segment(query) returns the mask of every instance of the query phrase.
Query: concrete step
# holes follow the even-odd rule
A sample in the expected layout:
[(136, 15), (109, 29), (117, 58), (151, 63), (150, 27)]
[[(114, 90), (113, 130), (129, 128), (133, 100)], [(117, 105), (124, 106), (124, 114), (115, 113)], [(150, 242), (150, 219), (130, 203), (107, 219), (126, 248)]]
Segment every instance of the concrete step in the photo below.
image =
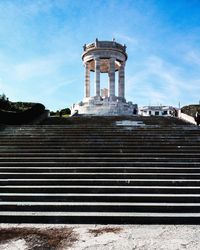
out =
[(184, 145), (186, 146), (178, 145), (151, 145), (151, 147), (148, 146), (150, 145), (123, 145), (117, 144), (109, 146), (107, 145), (98, 145), (98, 147), (92, 147), (89, 145), (77, 145), (77, 146), (73, 148), (70, 146), (64, 145), (60, 146), (56, 145), (27, 145), (25, 146), (21, 145), (17, 145), (17, 147), (14, 143), (14, 145), (10, 145), (6, 147), (4, 146), (0, 146), (0, 152), (9, 153), (42, 153), (40, 152), (47, 153), (102, 153), (153, 153), (153, 154), (157, 152), (160, 153), (191, 153), (198, 154), (200, 151), (200, 146), (196, 146), (190, 145), (192, 146)]
[(190, 203), (199, 203), (200, 198), (200, 194), (195, 194), (191, 193), (187, 194), (174, 194), (168, 193), (164, 194), (150, 193), (146, 194), (146, 193), (107, 193), (53, 193), (17, 193), (1, 193), (0, 196), (1, 202), (19, 201), (23, 201), (39, 202), (43, 201), (50, 202), (166, 202), (177, 203), (181, 202)]
[(135, 186), (161, 186), (159, 187), (167, 186), (171, 187), (172, 186), (188, 186), (186, 187), (194, 186), (199, 187), (200, 185), (200, 179), (147, 179), (143, 178), (139, 179), (135, 178), (124, 179), (120, 178), (116, 179), (60, 179), (62, 178), (56, 179), (35, 179), (27, 178), (25, 179), (21, 178), (19, 179), (0, 179), (0, 184), (2, 187), (12, 185), (24, 185), (22, 186), (37, 185), (55, 186), (59, 185), (64, 186), (76, 185), (91, 186), (93, 185), (98, 186), (111, 186), (109, 185), (118, 186), (128, 186), (126, 187)]
[(30, 167), (32, 166), (26, 167), (19, 166), (11, 167), (0, 167), (0, 172), (19, 173), (49, 173), (47, 172), (54, 173), (101, 173), (99, 172), (108, 173), (160, 173), (183, 173), (187, 174), (194, 173), (200, 173), (200, 165), (197, 167), (164, 167), (166, 166), (160, 167), (122, 167), (90, 167), (84, 167), (86, 166), (78, 167), (58, 167), (54, 166), (48, 167), (40, 167), (42, 166)]
[(70, 140), (86, 139), (90, 138), (92, 139), (103, 138), (108, 140), (121, 139), (131, 139), (136, 140), (147, 139), (151, 140), (156, 139), (154, 140), (165, 139), (175, 139), (182, 140), (186, 138), (197, 139), (199, 140), (199, 134), (191, 134), (187, 133), (183, 134), (174, 133), (162, 134), (164, 133), (150, 134), (143, 134), (142, 132), (138, 134), (134, 133), (122, 133), (124, 134), (109, 133), (109, 135), (101, 134), (102, 135), (97, 134), (87, 133), (82, 131), (81, 135), (77, 133), (73, 135), (72, 133), (61, 133), (55, 132), (55, 135), (50, 135), (50, 133), (47, 137), (48, 132), (45, 132), (40, 134), (30, 135), (30, 133), (26, 135), (22, 134), (15, 135), (11, 134), (4, 136), (1, 135), (0, 140), (5, 141), (11, 138), (15, 140), (29, 140), (29, 139), (37, 141), (38, 140), (49, 140), (47, 139), (57, 140), (72, 139)]
[[(21, 153), (22, 156), (28, 156), (28, 154), (38, 155), (38, 153), (41, 154), (51, 155), (51, 156), (63, 154), (80, 155), (87, 154), (92, 156), (95, 155), (103, 155), (105, 152), (105, 155), (109, 155), (114, 154), (118, 155), (123, 154), (130, 154), (134, 151), (133, 155), (134, 154), (139, 154), (137, 155), (146, 154), (152, 155), (156, 154), (154, 149), (147, 148), (143, 150), (139, 148), (135, 149), (131, 148), (107, 148), (100, 147), (96, 148), (72, 148), (54, 148), (56, 149), (50, 148), (44, 148), (40, 147), (36, 148), (27, 148), (19, 147), (15, 148), (8, 146), (10, 147), (4, 148), (0, 148), (0, 152), (1, 156), (7, 156), (13, 154), (16, 156)], [(183, 155), (181, 156), (193, 154), (198, 156), (200, 149), (189, 149), (191, 150), (183, 149), (179, 149), (171, 148), (173, 149), (167, 148), (158, 148), (157, 153), (162, 155), (167, 154), (171, 154), (172, 158), (176, 153), (178, 155), (176, 156)]]
[(128, 131), (117, 131), (119, 132), (112, 131), (102, 132), (101, 134), (97, 132), (81, 131), (75, 131), (75, 132), (66, 130), (68, 131), (66, 131), (60, 132), (62, 131), (56, 131), (53, 133), (48, 132), (48, 131), (33, 133), (32, 132), (26, 133), (18, 133), (14, 134), (10, 133), (6, 134), (0, 134), (0, 138), (5, 140), (11, 138), (9, 137), (13, 137), (17, 139), (28, 139), (32, 138), (36, 139), (45, 138), (62, 139), (63, 137), (72, 138), (85, 138), (89, 137), (94, 138), (92, 137), (114, 138), (112, 137), (121, 138), (125, 138), (129, 137), (134, 138), (143, 138), (147, 137), (152, 138), (181, 138), (186, 136), (193, 137), (199, 137), (199, 134), (197, 130), (195, 133), (193, 131), (185, 133), (184, 134), (177, 131), (169, 132), (169, 131), (165, 133), (156, 131), (154, 132), (146, 131), (146, 133), (139, 131), (132, 133)]
[(11, 153), (5, 152), (0, 152), (0, 157), (4, 158), (5, 157), (13, 157), (11, 158), (20, 157), (34, 157), (32, 158), (39, 157), (67, 157), (85, 157), (89, 158), (94, 157), (116, 157), (114, 158), (124, 157), (128, 158), (133, 157), (167, 157), (174, 158), (172, 157), (179, 158), (196, 158), (200, 157), (200, 151), (195, 153), (193, 152), (185, 152), (183, 153), (174, 151), (169, 153), (165, 152), (149, 152), (151, 153), (145, 152), (131, 152), (127, 153), (122, 151), (121, 153), (105, 152), (100, 152), (96, 153), (92, 152), (88, 153), (74, 152), (53, 152), (50, 154), (46, 152), (40, 152), (15, 152)]
[(149, 161), (148, 159), (145, 161), (109, 161), (84, 161), (79, 159), (79, 161), (57, 161), (59, 160), (54, 161), (50, 160), (42, 161), (38, 160), (38, 161), (29, 160), (29, 162), (26, 157), (25, 161), (0, 161), (0, 167), (12, 167), (16, 166), (31, 167), (35, 167), (39, 166), (44, 167), (49, 167), (53, 166), (62, 167), (90, 167), (88, 166), (95, 167), (108, 167), (106, 166), (113, 167), (146, 167), (180, 167), (196, 167), (200, 166), (200, 162), (192, 161), (187, 161), (184, 159), (181, 161), (174, 160), (172, 161)]
[(112, 212), (108, 213), (98, 212), (90, 212), (92, 213), (84, 212), (60, 212), (62, 213), (56, 212), (0, 212), (0, 222), (3, 223), (48, 223), (53, 224), (51, 223), (80, 224), (140, 224), (141, 222), (147, 224), (200, 224), (200, 213), (133, 213), (117, 213)]
[(72, 202), (2, 202), (0, 209), (0, 214), (5, 211), (16, 212), (58, 212), (117, 212), (127, 212), (131, 213), (136, 212), (141, 213), (145, 212), (162, 213), (181, 213), (179, 214), (186, 213), (199, 213), (200, 203), (165, 203), (135, 202), (129, 203), (131, 202)]
[(53, 172), (39, 173), (20, 173), (16, 172), (12, 173), (8, 172), (0, 172), (0, 178), (3, 179), (20, 179), (22, 178), (27, 179), (25, 178), (32, 179), (84, 179), (91, 179), (89, 178), (96, 179), (135, 179), (133, 178), (140, 179), (192, 179), (200, 179), (200, 173), (160, 173), (156, 172), (156, 173), (152, 172), (148, 173), (123, 173), (125, 172), (119, 173), (112, 173), (114, 172), (106, 173), (98, 173), (100, 172), (94, 173), (57, 173)]
[(0, 166), (4, 163), (6, 164), (10, 162), (16, 163), (19, 162), (23, 162), (27, 163), (32, 162), (41, 163), (43, 162), (48, 163), (61, 163), (72, 164), (73, 162), (77, 164), (85, 163), (86, 164), (92, 164), (90, 163), (98, 164), (103, 163), (103, 164), (111, 162), (113, 165), (121, 163), (125, 165), (131, 163), (135, 163), (135, 164), (144, 162), (145, 163), (159, 163), (163, 164), (168, 162), (171, 164), (173, 163), (174, 165), (178, 163), (184, 164), (188, 163), (193, 162), (196, 164), (200, 164), (200, 157), (179, 157), (181, 158), (175, 157), (158, 157), (160, 156), (154, 157), (121, 157), (123, 156), (115, 157), (63, 157), (54, 157), (48, 156), (50, 157), (1, 157), (0, 160)]
[(36, 221), (39, 223), (51, 223), (80, 224), (139, 224), (142, 222), (144, 224), (196, 224), (200, 224), (200, 213), (153, 213), (149, 212), (143, 213), (131, 212), (133, 213), (109, 212), (57, 212), (13, 212), (7, 211), (9, 212), (0, 212), (0, 222), (7, 223), (35, 223)]
[(29, 141), (23, 142), (25, 141), (17, 142), (8, 141), (6, 142), (0, 142), (0, 147), (4, 146), (5, 147), (13, 147), (11, 146), (20, 147), (30, 147), (47, 146), (54, 147), (58, 147), (62, 148), (67, 146), (72, 148), (76, 148), (77, 143), (78, 144), (83, 147), (96, 147), (104, 147), (102, 146), (110, 147), (115, 146), (113, 147), (119, 146), (117, 147), (121, 146), (121, 148), (129, 146), (136, 146), (140, 143), (140, 146), (150, 146), (148, 147), (155, 146), (161, 146), (159, 147), (168, 146), (172, 146), (181, 147), (191, 145), (196, 147), (200, 146), (198, 141), (191, 141), (187, 142), (186, 140), (184, 141), (166, 141), (164, 140), (159, 142), (155, 141), (119, 141), (121, 140), (111, 141), (100, 140), (95, 142), (96, 141), (87, 140), (89, 141), (84, 140), (86, 141), (61, 141), (57, 142), (51, 141), (46, 142), (44, 141), (33, 142)]
[(59, 193), (89, 193), (94, 194), (109, 193), (132, 194), (136, 193), (151, 194), (199, 194), (200, 192), (200, 187), (194, 186), (138, 186), (123, 186), (109, 185), (111, 186), (102, 185), (96, 186), (92, 185), (88, 186), (80, 185), (56, 185), (31, 185), (24, 184), (26, 185), (11, 185), (1, 186), (0, 188), (0, 192), (3, 193), (18, 193), (16, 194), (23, 193)]
[(22, 155), (25, 153), (30, 153), (35, 154), (43, 152), (45, 154), (51, 155), (55, 153), (65, 153), (73, 155), (78, 154), (82, 154), (82, 153), (91, 155), (94, 154), (104, 154), (102, 153), (109, 154), (113, 153), (116, 154), (130, 154), (134, 151), (134, 154), (149, 154), (154, 155), (156, 150), (158, 154), (171, 154), (172, 156), (175, 154), (179, 155), (179, 153), (185, 155), (187, 155), (191, 153), (198, 154), (199, 154), (200, 150), (200, 147), (199, 149), (194, 147), (190, 149), (188, 149), (183, 147), (177, 148), (179, 147), (159, 147), (158, 150), (156, 146), (155, 150), (153, 147), (149, 148), (145, 147), (143, 149), (139, 147), (138, 148), (134, 147), (107, 147), (99, 146), (98, 148), (84, 147), (75, 148), (69, 147), (50, 147), (49, 145), (49, 149), (47, 146), (41, 147), (40, 146), (36, 147), (32, 146), (27, 147), (23, 146), (15, 147), (17, 146), (10, 146), (6, 147), (0, 147), (0, 154), (3, 153), (9, 154), (16, 153), (22, 153)]

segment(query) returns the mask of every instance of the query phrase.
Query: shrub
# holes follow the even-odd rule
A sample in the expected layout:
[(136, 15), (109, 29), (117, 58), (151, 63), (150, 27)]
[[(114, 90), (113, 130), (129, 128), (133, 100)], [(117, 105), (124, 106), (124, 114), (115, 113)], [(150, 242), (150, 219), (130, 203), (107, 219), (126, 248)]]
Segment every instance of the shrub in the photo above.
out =
[(71, 114), (71, 110), (68, 108), (66, 108), (59, 111), (63, 114), (61, 115), (70, 115)]
[(35, 119), (43, 113), (45, 109), (44, 105), (37, 103), (39, 104), (35, 104), (32, 108), (28, 109), (25, 111), (17, 113), (15, 112), (9, 112), (0, 110), (0, 123), (7, 124), (16, 124), (16, 125), (29, 123)]

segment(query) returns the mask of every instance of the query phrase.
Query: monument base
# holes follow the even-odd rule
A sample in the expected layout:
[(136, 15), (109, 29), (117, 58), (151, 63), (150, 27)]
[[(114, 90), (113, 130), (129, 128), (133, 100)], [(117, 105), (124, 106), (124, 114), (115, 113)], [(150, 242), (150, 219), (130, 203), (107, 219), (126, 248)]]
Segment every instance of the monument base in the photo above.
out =
[(114, 100), (93, 98), (85, 98), (82, 102), (73, 105), (71, 110), (71, 114), (88, 115), (105, 116), (128, 115), (132, 115), (137, 114), (137, 104), (134, 104), (131, 102), (122, 101), (118, 99)]

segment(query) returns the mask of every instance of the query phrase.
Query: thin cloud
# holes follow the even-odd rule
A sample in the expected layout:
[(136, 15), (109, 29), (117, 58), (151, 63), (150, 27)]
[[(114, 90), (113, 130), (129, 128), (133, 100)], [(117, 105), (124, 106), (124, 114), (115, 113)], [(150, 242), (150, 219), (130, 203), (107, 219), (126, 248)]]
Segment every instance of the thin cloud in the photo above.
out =
[(199, 66), (200, 64), (200, 52), (192, 50), (193, 51), (189, 51), (186, 55), (185, 57), (187, 61), (193, 64), (195, 64)]
[(131, 93), (142, 105), (147, 105), (147, 102), (156, 103), (158, 102), (167, 105), (172, 104), (176, 105), (179, 100), (185, 99), (186, 95), (189, 93), (197, 98), (194, 91), (200, 91), (200, 80), (196, 79), (190, 79), (190, 80), (186, 78), (183, 71), (178, 67), (172, 64), (168, 63), (159, 57), (155, 56), (150, 56), (152, 57), (147, 58), (142, 70), (138, 72), (132, 77), (127, 77), (127, 93)]
[(119, 40), (123, 41), (123, 43), (132, 44), (130, 45), (136, 46), (138, 44), (138, 40), (134, 37), (123, 34), (118, 33), (114, 33), (113, 37), (114, 35), (114, 39), (115, 37), (118, 41)]
[(34, 77), (51, 75), (51, 74), (55, 73), (64, 62), (64, 59), (59, 57), (60, 56), (50, 56), (48, 59), (48, 57), (36, 59), (37, 60), (30, 61), (23, 63), (19, 64), (14, 67), (15, 71), (14, 72), (17, 80), (20, 80), (25, 81), (29, 79)]
[(41, 88), (41, 92), (43, 92), (45, 96), (46, 95), (53, 95), (63, 87), (69, 86), (70, 85), (77, 81), (77, 79), (68, 80), (70, 79), (66, 80), (64, 80), (59, 82), (55, 82), (51, 83), (51, 82), (47, 84), (44, 84)]

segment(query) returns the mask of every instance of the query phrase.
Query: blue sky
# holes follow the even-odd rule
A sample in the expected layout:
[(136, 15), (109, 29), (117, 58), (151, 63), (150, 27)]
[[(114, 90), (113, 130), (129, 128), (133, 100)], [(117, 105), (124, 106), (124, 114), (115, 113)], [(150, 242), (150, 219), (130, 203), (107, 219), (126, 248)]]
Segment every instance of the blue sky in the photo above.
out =
[[(13, 101), (30, 101), (44, 103), (51, 111), (67, 107), (74, 103), (82, 100), (84, 83), (84, 68), (81, 60), (82, 46), (86, 43), (92, 42), (97, 38), (101, 40), (111, 40), (115, 38), (117, 42), (127, 45), (128, 60), (126, 66), (126, 99), (140, 105), (155, 105), (160, 104), (177, 106), (180, 101), (181, 106), (192, 103), (199, 103), (200, 97), (200, 0), (194, 0), (60, 0), (0, 0), (0, 93), (4, 93)], [(101, 81), (104, 88), (106, 79), (104, 75)]]

